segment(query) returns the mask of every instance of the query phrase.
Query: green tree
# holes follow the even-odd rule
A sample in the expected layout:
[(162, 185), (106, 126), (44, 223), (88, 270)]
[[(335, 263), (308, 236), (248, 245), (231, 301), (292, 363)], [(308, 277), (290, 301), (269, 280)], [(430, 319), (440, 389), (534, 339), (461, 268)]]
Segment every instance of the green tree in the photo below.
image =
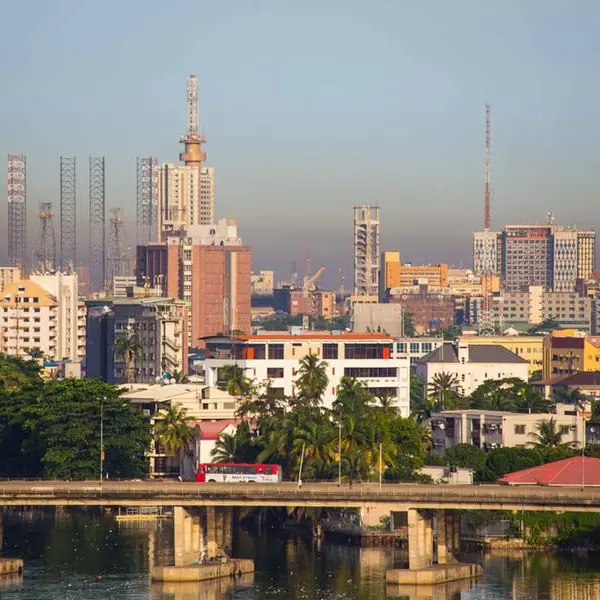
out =
[(436, 410), (445, 410), (459, 408), (461, 404), (461, 388), (459, 378), (454, 374), (443, 372), (435, 374), (428, 386), (428, 395), (435, 403)]
[(135, 382), (135, 363), (140, 351), (140, 345), (137, 335), (121, 335), (114, 341), (114, 350), (116, 357), (117, 357), (125, 362), (125, 369), (127, 381), (130, 384)]
[(321, 360), (315, 355), (309, 354), (300, 360), (298, 372), (299, 376), (296, 380), (296, 385), (299, 390), (299, 395), (313, 405), (318, 406), (321, 402), (322, 395), (327, 387), (329, 380), (327, 373), (327, 362)]
[(530, 444), (535, 447), (542, 448), (569, 447), (573, 445), (573, 442), (564, 444), (562, 442), (563, 433), (558, 428), (556, 420), (552, 417), (548, 419), (540, 420), (536, 425), (536, 432), (528, 434), (531, 439)]
[(104, 470), (114, 477), (137, 477), (147, 475), (148, 469), (145, 454), (149, 447), (151, 437), (149, 423), (139, 410), (121, 397), (119, 389), (96, 380), (70, 380), (50, 381), (45, 384), (41, 395), (31, 401), (28, 407), (22, 407), (22, 427), (36, 442), (32, 444), (24, 442), (21, 449), (30, 459), (40, 457), (41, 473), (46, 477), (62, 479), (86, 479), (98, 477), (100, 461), (100, 425), (103, 424)]
[(192, 426), (193, 418), (187, 415), (186, 409), (176, 405), (171, 404), (167, 407), (164, 407), (158, 412), (154, 428), (154, 434), (155, 440), (168, 456), (172, 457), (177, 459), (180, 474), (182, 470), (183, 458), (185, 453), (189, 452), (194, 442), (195, 436)]
[(407, 337), (415, 337), (416, 333), (411, 312), (403, 312), (403, 325), (404, 335)]
[(460, 336), (462, 335), (462, 327), (454, 325), (450, 325), (443, 330), (442, 334), (444, 340), (454, 341)]
[(508, 447), (504, 448), (497, 448), (488, 453), (484, 467), (476, 474), (476, 480), (481, 481), (492, 482), (509, 473), (541, 465), (545, 462), (543, 454), (538, 448), (525, 448)]
[(465, 443), (461, 443), (447, 449), (445, 453), (447, 464), (454, 466), (471, 469), (476, 472), (483, 468), (486, 460), (486, 453), (479, 448), (471, 444)]
[(246, 376), (242, 367), (235, 365), (225, 365), (219, 369), (217, 385), (221, 390), (226, 391), (232, 396), (239, 399), (253, 395), (253, 385), (251, 380)]
[(554, 394), (554, 398), (555, 402), (573, 405), (577, 410), (584, 410), (586, 405), (590, 400), (581, 390), (580, 388), (575, 388), (571, 389), (562, 387), (557, 390)]

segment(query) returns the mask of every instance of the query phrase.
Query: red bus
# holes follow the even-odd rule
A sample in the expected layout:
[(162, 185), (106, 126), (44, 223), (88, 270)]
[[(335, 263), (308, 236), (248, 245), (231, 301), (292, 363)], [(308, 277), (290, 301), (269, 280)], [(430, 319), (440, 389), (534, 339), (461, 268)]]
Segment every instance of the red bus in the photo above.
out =
[(223, 463), (214, 463), (208, 464), (204, 463), (198, 465), (195, 480), (200, 483), (233, 482), (277, 483), (282, 481), (281, 466), (273, 464), (245, 464)]

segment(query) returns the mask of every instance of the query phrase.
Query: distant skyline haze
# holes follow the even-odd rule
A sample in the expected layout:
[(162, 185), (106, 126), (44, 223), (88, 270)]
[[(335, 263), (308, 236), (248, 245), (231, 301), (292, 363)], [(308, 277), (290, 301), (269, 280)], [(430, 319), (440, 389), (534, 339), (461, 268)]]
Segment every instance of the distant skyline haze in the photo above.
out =
[[(558, 223), (600, 228), (597, 199), (600, 80), (596, 77), (600, 47), (600, 4), (592, 1), (518, 0), (490, 3), (473, 0), (419, 2), (336, 0), (295, 3), (272, 0), (164, 3), (153, 0), (98, 4), (73, 0), (11, 2), (3, 8), (4, 33), (0, 40), (0, 152), (5, 172), (7, 153), (26, 153), (28, 174), (28, 248), (31, 255), (38, 231), (36, 216), (40, 202), (50, 202), (59, 214), (59, 155), (77, 156), (78, 257), (88, 260), (88, 155), (106, 155), (106, 208), (123, 207), (130, 245), (135, 246), (135, 157), (155, 155), (162, 162), (178, 162), (179, 139), (186, 129), (186, 77), (194, 72), (199, 78), (200, 127), (206, 138), (207, 165), (215, 168), (217, 217), (236, 216), (243, 241), (252, 246), (254, 269), (275, 269), (278, 278), (288, 278), (294, 258), (300, 271), (305, 247), (310, 251), (312, 269), (326, 265), (325, 284), (339, 287), (339, 267), (346, 268), (346, 289), (352, 286), (352, 208), (365, 202), (381, 206), (382, 250), (399, 250), (403, 259), (419, 263), (447, 262), (471, 267), (471, 234), (483, 225), (485, 103), (492, 109), (492, 229), (499, 229), (508, 223), (543, 223), (552, 210)], [(6, 184), (2, 177), (0, 235), (6, 240)], [(6, 262), (6, 241), (0, 247), (0, 262)]]

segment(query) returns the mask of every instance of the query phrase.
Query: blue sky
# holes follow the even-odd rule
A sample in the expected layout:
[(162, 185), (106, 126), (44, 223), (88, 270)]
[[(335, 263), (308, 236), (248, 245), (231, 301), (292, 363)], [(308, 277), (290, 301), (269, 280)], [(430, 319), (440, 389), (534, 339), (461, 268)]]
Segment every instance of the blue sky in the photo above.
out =
[[(308, 246), (314, 268), (324, 263), (333, 286), (340, 268), (351, 269), (353, 205), (368, 202), (382, 206), (382, 248), (399, 250), (408, 261), (470, 264), (471, 232), (482, 223), (484, 103), (492, 105), (493, 149), (493, 224), (542, 221), (552, 209), (558, 222), (600, 227), (597, 207), (600, 133), (599, 107), (600, 4), (594, 1), (522, 0), (497, 1), (305, 0), (138, 1), (26, 0), (3, 7), (3, 33), (0, 39), (0, 153), (27, 153), (31, 242), (38, 227), (34, 220), (39, 201), (53, 201), (58, 211), (58, 155), (77, 155), (81, 258), (86, 254), (87, 158), (90, 153), (107, 156), (107, 207), (122, 206), (132, 225), (135, 216), (135, 156), (155, 155), (162, 161), (176, 161), (185, 124), (186, 75), (198, 74), (201, 126), (207, 138), (208, 165), (216, 168), (218, 216), (238, 216), (243, 241), (252, 245), (255, 268), (274, 267), (282, 277)], [(5, 240), (5, 190), (2, 182), (2, 236)]]

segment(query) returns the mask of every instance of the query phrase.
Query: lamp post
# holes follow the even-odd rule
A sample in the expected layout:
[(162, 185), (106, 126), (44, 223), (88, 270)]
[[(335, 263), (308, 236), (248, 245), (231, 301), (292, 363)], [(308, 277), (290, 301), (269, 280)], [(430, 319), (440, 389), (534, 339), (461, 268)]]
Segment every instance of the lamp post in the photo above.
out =
[(104, 444), (103, 421), (103, 405), (106, 398), (102, 397), (100, 400), (100, 482), (102, 485), (104, 468), (103, 469), (104, 459)]
[(341, 446), (342, 440), (342, 428), (341, 411), (340, 407), (340, 414), (338, 424), (338, 486), (341, 486), (342, 464), (342, 450)]

